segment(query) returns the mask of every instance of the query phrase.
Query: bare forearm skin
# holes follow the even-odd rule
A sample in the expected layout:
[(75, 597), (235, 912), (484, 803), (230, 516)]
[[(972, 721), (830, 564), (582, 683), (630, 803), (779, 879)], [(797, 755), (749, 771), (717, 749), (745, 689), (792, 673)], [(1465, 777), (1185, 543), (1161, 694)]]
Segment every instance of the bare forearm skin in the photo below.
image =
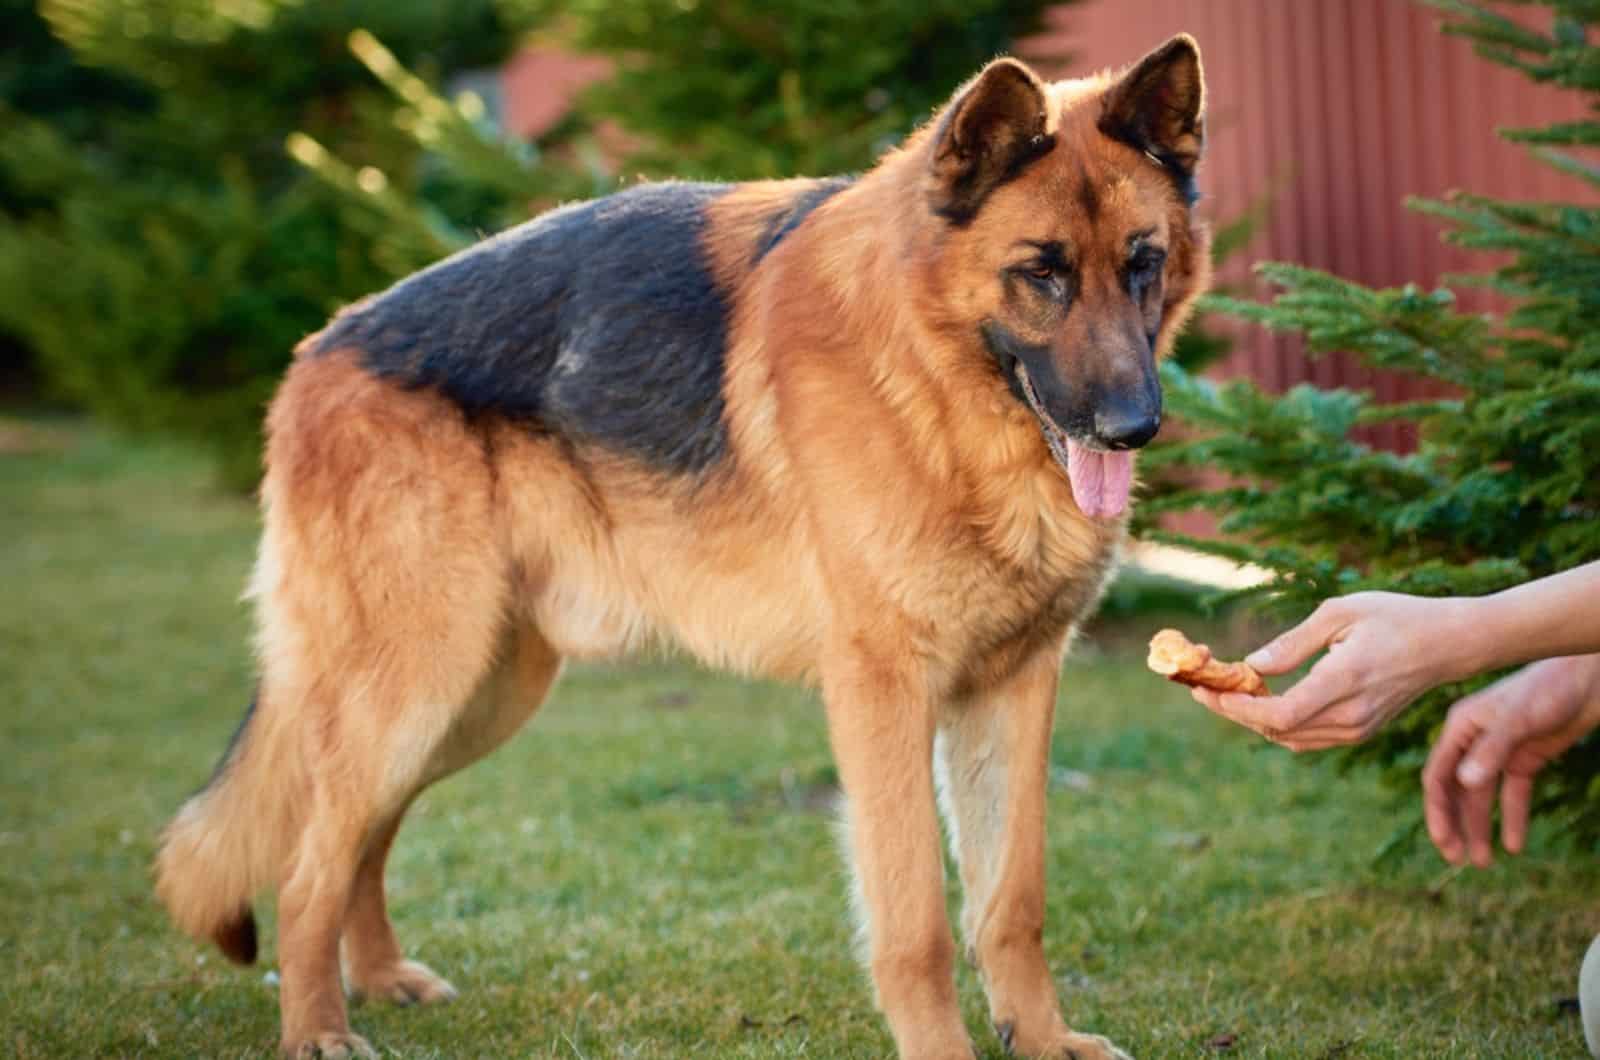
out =
[(1455, 678), (1551, 657), (1600, 653), (1600, 561), (1584, 565), (1484, 597), (1450, 599), (1448, 620), (1441, 624), (1444, 645)]

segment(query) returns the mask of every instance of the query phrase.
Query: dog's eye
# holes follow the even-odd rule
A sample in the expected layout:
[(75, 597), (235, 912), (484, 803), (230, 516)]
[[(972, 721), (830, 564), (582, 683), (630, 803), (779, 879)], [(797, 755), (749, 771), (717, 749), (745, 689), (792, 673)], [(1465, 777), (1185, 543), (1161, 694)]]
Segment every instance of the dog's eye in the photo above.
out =
[(1053, 266), (1045, 264), (1038, 264), (1025, 268), (1025, 274), (1036, 280), (1043, 281), (1047, 281), (1051, 279), (1056, 275), (1056, 271)]
[(1166, 259), (1166, 252), (1158, 247), (1145, 246), (1138, 249), (1130, 259), (1128, 267), (1131, 274), (1137, 277), (1149, 278), (1163, 267)]

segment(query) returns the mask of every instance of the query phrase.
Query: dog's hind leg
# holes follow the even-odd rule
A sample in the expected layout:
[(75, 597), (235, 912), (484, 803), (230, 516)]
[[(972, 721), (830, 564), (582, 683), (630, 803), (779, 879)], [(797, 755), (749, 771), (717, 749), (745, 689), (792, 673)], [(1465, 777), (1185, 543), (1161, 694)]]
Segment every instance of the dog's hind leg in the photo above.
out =
[(937, 773), (942, 807), (963, 883), (962, 931), (967, 951), (978, 969), (988, 998), (992, 1022), (1008, 1052), (1027, 1057), (1077, 1057), (1083, 1060), (1114, 1060), (1125, 1055), (1103, 1037), (1072, 1032), (1061, 1016), (1056, 990), (1043, 952), (1045, 825), (1050, 740), (1059, 668), (1055, 652), (1044, 651), (1005, 686), (952, 709), (942, 718), (937, 740)]
[[(358, 997), (379, 998), (402, 1004), (441, 1002), (456, 996), (453, 986), (425, 965), (405, 958), (387, 912), (384, 883), (384, 865), (402, 818), (410, 804), (410, 799), (370, 838), (357, 871), (343, 933), (345, 977), (352, 993)], [(537, 631), (527, 628), (508, 638), (507, 652), (473, 697), (435, 753), (417, 791), (490, 753), (513, 735), (540, 706), (560, 670), (560, 658)]]
[(281, 1043), (283, 1054), (293, 1058), (375, 1056), (367, 1042), (350, 1031), (339, 974), (338, 934), (358, 866), (359, 855), (368, 821), (358, 792), (342, 783), (326, 784), (319, 780), (310, 815), (291, 863), (293, 867), (279, 888), (279, 940)]
[(394, 644), (363, 644), (354, 666), (341, 672), (339, 681), (317, 680), (307, 698), (305, 729), (300, 734), (308, 789), (302, 828), (279, 885), (279, 953), (284, 1051), (293, 1055), (365, 1055), (366, 1044), (349, 1030), (341, 982), (341, 937), (359, 938), (351, 953), (357, 989), (380, 983), (434, 995), (449, 991), (445, 984), (420, 966), (406, 967), (382, 907), (381, 880), (383, 862), (406, 807), (431, 778), (440, 775), (462, 720), (471, 714), (475, 691), (492, 665), (492, 649), (479, 651), (464, 642), (476, 632), (465, 624), (437, 626), (436, 652), (404, 653)]
[(408, 805), (386, 819), (365, 846), (352, 886), (352, 896), (342, 931), (343, 961), (346, 984), (351, 994), (358, 999), (382, 999), (401, 1004), (425, 1004), (453, 999), (457, 992), (450, 983), (421, 962), (406, 959), (389, 918), (384, 887), (384, 868)]
[[(372, 977), (402, 978), (408, 972), (381, 907), (381, 866), (404, 809), (427, 782), (459, 721), (470, 709), (473, 688), (483, 680), (459, 627), (440, 626), (437, 654), (417, 653), (410, 662), (391, 645), (363, 645), (359, 666), (342, 672), (340, 681), (317, 680), (307, 698), (301, 756), (308, 788), (303, 825), (279, 885), (279, 954), (284, 1051), (293, 1055), (366, 1055), (367, 1045), (349, 1029), (341, 982), (340, 942), (353, 911), (368, 929), (359, 936), (380, 946), (367, 946), (357, 967)], [(434, 993), (447, 988), (430, 973), (409, 976), (415, 990), (425, 974)], [(450, 659), (460, 660), (455, 678), (449, 679)]]
[[(340, 942), (360, 880), (380, 875), (384, 853), (404, 809), (446, 759), (479, 690), (505, 656), (511, 571), (495, 486), (494, 454), (483, 433), (437, 393), (397, 389), (365, 373), (354, 358), (332, 354), (295, 362), (269, 414), (268, 474), (262, 485), (266, 528), (251, 594), (257, 599), (264, 708), (252, 725), (293, 747), (277, 798), (294, 798), (298, 826), (278, 870), (280, 994), (283, 1051), (303, 1055), (359, 1055), (370, 1048), (350, 1031), (341, 983)], [(364, 922), (382, 918), (368, 900)]]

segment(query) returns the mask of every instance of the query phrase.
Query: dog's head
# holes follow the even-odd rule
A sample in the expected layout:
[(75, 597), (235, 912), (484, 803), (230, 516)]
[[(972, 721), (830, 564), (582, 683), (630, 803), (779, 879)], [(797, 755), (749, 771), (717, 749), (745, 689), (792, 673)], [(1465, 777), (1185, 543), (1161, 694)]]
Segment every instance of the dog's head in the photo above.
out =
[(935, 121), (928, 136), (924, 190), (939, 227), (922, 272), (950, 327), (970, 330), (974, 348), (986, 351), (1015, 395), (1032, 409), (1052, 453), (1067, 471), (1078, 506), (1089, 516), (1114, 517), (1127, 507), (1132, 451), (1156, 436), (1163, 408), (1155, 364), (1168, 350), (1192, 302), (1209, 280), (1209, 234), (1193, 215), (1195, 169), (1204, 143), (1203, 80), (1198, 46), (1187, 35), (1174, 38), (1120, 74), (1048, 85), (1015, 59), (996, 60), (960, 90)]

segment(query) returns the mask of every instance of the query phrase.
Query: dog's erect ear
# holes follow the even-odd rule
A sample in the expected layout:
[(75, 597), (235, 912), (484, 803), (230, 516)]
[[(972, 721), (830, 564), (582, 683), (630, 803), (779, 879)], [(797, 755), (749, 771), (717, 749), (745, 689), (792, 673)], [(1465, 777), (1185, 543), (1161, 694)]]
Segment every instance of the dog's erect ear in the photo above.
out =
[(990, 63), (949, 105), (935, 133), (930, 174), (929, 200), (935, 212), (959, 224), (970, 219), (987, 196), (1001, 184), (1017, 175), (1025, 165), (1049, 151), (1054, 140), (1047, 132), (1047, 103), (1043, 83), (1029, 68), (1014, 59), (1000, 59)]
[(1147, 152), (1182, 177), (1191, 177), (1202, 152), (1204, 137), (1204, 81), (1198, 44), (1188, 34), (1180, 34), (1138, 61), (1106, 91), (1098, 126), (1103, 133)]

